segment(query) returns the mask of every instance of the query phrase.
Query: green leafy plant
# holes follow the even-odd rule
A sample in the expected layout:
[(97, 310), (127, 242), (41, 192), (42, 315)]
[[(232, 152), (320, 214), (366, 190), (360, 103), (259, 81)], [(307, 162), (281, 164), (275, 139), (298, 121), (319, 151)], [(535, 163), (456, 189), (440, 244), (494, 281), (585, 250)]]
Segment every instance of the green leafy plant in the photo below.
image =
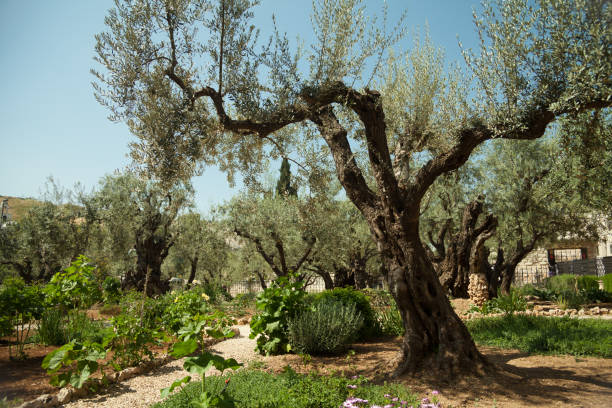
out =
[(506, 314), (511, 314), (518, 311), (525, 311), (527, 308), (527, 302), (523, 296), (518, 292), (512, 289), (509, 294), (505, 295), (498, 294), (497, 297), (490, 300), (491, 305), (492, 309), (497, 310)]
[(587, 302), (587, 299), (582, 291), (576, 292), (570, 290), (566, 290), (559, 293), (555, 294), (554, 299), (555, 303), (562, 309), (576, 309)]
[(13, 350), (12, 343), (9, 341), (9, 357), (23, 359), (26, 355), (24, 351), (24, 347), (35, 321), (40, 318), (43, 312), (43, 295), (39, 287), (34, 285), (26, 285), (22, 279), (9, 278), (5, 281), (0, 289), (0, 335), (5, 336), (15, 335), (17, 349), (15, 357)]
[(107, 276), (104, 280), (102, 284), (103, 300), (105, 304), (113, 303), (112, 304), (118, 303), (121, 296), (121, 282), (116, 278), (111, 276)]
[(51, 278), (50, 283), (45, 286), (44, 291), (47, 303), (52, 306), (59, 306), (67, 310), (76, 308), (79, 309), (86, 308), (90, 306), (101, 299), (102, 293), (96, 281), (94, 271), (96, 268), (86, 256), (80, 255), (69, 267), (62, 271), (58, 272)]
[(399, 336), (403, 335), (405, 331), (402, 318), (394, 299), (388, 291), (372, 289), (365, 289), (363, 291), (366, 295), (375, 314), (376, 326), (380, 335), (389, 336)]
[(210, 296), (200, 287), (196, 287), (182, 292), (172, 292), (166, 295), (166, 299), (167, 306), (161, 317), (162, 323), (165, 329), (172, 333), (176, 333), (182, 326), (185, 317), (193, 316), (207, 313), (210, 309)]
[(473, 306), (467, 312), (476, 312), (485, 315), (493, 313), (503, 313), (507, 315), (510, 315), (518, 311), (525, 311), (528, 306), (527, 301), (520, 291), (513, 289), (506, 295), (498, 294), (498, 296), (485, 302), (481, 307)]
[[(211, 408), (215, 407), (226, 408), (234, 407), (235, 400), (227, 394), (226, 389), (229, 380), (225, 382), (225, 387), (218, 392), (212, 392), (206, 388), (206, 372), (214, 367), (222, 373), (227, 369), (237, 370), (241, 365), (234, 359), (225, 359), (204, 350), (203, 337), (204, 333), (213, 338), (231, 338), (234, 334), (229, 328), (230, 319), (218, 311), (212, 314), (190, 316), (185, 320), (186, 325), (179, 329), (179, 342), (174, 344), (170, 354), (176, 358), (180, 358), (191, 355), (198, 349), (203, 351), (197, 356), (187, 357), (182, 367), (191, 374), (196, 374), (200, 376), (200, 392), (191, 399), (190, 404), (195, 407), (202, 408)], [(177, 388), (191, 382), (191, 376), (187, 376), (174, 382), (168, 387), (161, 390), (161, 395), (165, 398)]]
[(160, 343), (161, 334), (157, 331), (141, 325), (140, 321), (137, 317), (123, 314), (117, 316), (112, 319), (113, 332), (105, 338), (104, 345), (113, 351), (114, 357), (111, 366), (117, 371), (127, 367), (138, 365), (146, 357), (153, 361), (154, 356), (150, 348), (151, 345)]
[(256, 305), (258, 312), (252, 319), (250, 325), (251, 330), (250, 338), (257, 338), (257, 344), (256, 349), (259, 353), (269, 355), (289, 352), (291, 348), (287, 337), (288, 321), (297, 315), (298, 312), (303, 308), (305, 293), (302, 282), (298, 281), (293, 281), (287, 277), (280, 277), (272, 285), (257, 296)]
[[(51, 376), (51, 384), (59, 387), (63, 387), (69, 384), (76, 388), (81, 388), (93, 373), (99, 370), (104, 381), (106, 377), (103, 367), (98, 361), (106, 358), (107, 351), (103, 344), (92, 342), (78, 342), (74, 340), (69, 343), (53, 351), (46, 356), (42, 362), (42, 366)], [(64, 367), (63, 372), (59, 373), (57, 372)]]
[(315, 355), (328, 354), (338, 354), (345, 350), (348, 344), (357, 338), (359, 331), (363, 325), (363, 318), (354, 303), (346, 303), (330, 298), (323, 297), (314, 304), (311, 310), (306, 310), (288, 321), (288, 336), (292, 349), (298, 352)]

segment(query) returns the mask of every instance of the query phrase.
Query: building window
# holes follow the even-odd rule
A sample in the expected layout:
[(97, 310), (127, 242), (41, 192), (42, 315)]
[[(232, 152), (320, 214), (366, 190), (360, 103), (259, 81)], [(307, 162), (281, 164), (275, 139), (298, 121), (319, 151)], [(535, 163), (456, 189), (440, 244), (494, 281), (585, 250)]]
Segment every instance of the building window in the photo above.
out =
[(575, 248), (571, 249), (555, 249), (553, 250), (555, 262), (563, 262), (576, 260), (585, 259), (583, 256), (586, 257), (586, 248)]

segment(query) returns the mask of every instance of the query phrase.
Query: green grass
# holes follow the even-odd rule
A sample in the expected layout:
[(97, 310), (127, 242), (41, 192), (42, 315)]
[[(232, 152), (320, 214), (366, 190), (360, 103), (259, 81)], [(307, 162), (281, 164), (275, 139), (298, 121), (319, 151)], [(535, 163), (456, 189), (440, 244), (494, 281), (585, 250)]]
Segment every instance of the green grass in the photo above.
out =
[(532, 353), (541, 354), (567, 354), (579, 356), (592, 356), (608, 358), (612, 358), (612, 321), (607, 320), (541, 317), (516, 315), (509, 316), (485, 318), (468, 321), (467, 326), (476, 343), (503, 348), (513, 348)]
[[(276, 375), (261, 371), (253, 370), (242, 370), (231, 375), (231, 380), (227, 389), (230, 395), (238, 401), (236, 405), (242, 408), (279, 408), (283, 407), (300, 408), (315, 408), (338, 407), (350, 396), (355, 396), (369, 400), (371, 404), (386, 405), (390, 402), (383, 394), (389, 394), (417, 406), (419, 399), (417, 395), (411, 394), (407, 388), (396, 384), (390, 384), (382, 386), (365, 383), (361, 380), (352, 380), (337, 376), (300, 375), (289, 369), (284, 372)], [(200, 390), (200, 383), (195, 383), (187, 386), (181, 391), (172, 395), (164, 401), (153, 406), (157, 408), (168, 408), (189, 407), (189, 402)], [(224, 385), (224, 377), (212, 376), (206, 378), (206, 389), (217, 393)], [(357, 385), (356, 389), (347, 388), (348, 384)]]

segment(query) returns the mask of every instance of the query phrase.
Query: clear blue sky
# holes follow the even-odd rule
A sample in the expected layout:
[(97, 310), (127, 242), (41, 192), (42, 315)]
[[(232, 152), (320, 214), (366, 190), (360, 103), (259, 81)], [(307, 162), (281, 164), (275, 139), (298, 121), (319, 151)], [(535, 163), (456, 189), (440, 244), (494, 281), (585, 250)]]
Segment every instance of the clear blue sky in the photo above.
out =
[[(111, 0), (0, 0), (0, 195), (38, 197), (47, 177), (51, 175), (64, 187), (71, 187), (79, 181), (88, 189), (96, 186), (100, 177), (128, 165), (128, 143), (132, 137), (125, 125), (109, 122), (107, 110), (96, 102), (92, 90), (90, 69), (94, 67), (94, 35), (106, 29), (103, 22), (107, 10), (114, 4)], [(408, 12), (407, 24), (411, 29), (429, 23), (431, 37), (436, 44), (445, 48), (450, 60), (461, 59), (456, 39), (458, 34), (466, 46), (475, 46), (475, 36), (472, 21), (472, 8), (478, 1), (463, 0), (389, 0), (391, 17), (396, 18), (405, 8)], [(263, 0), (256, 12), (256, 22), (262, 29), (263, 38), (267, 37), (271, 14), (275, 13), (280, 30), (287, 32), (290, 39), (300, 38), (306, 42), (311, 38), (310, 19), (311, 1)], [(231, 197), (238, 190), (230, 188), (223, 173), (211, 168), (194, 180), (197, 207), (202, 211)], [(367, 0), (368, 8), (379, 9), (383, 0)]]

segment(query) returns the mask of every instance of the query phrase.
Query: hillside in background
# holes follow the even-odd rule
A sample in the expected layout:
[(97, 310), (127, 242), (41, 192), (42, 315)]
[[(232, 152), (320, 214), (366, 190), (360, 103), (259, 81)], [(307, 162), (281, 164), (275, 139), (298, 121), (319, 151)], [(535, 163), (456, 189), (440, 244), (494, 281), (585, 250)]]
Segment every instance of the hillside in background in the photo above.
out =
[(25, 198), (5, 196), (0, 196), (0, 205), (4, 199), (8, 199), (8, 212), (12, 220), (19, 220), (26, 213), (28, 209), (40, 201), (30, 198)]

